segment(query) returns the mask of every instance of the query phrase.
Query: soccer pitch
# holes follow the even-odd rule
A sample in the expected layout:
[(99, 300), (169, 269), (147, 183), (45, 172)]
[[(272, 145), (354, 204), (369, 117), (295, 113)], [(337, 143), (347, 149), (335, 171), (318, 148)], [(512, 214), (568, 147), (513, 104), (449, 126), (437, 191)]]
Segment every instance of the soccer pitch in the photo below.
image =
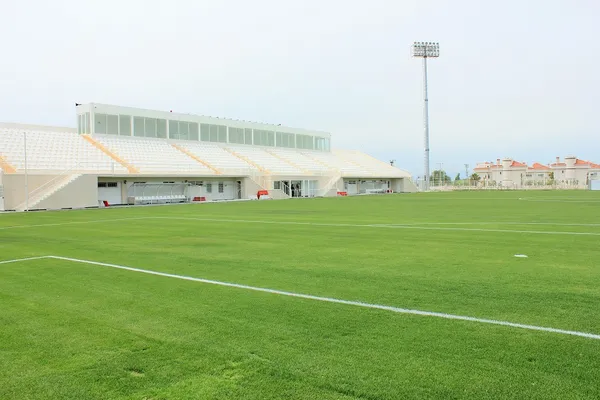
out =
[(498, 192), (494, 191), (222, 203), (0, 215), (0, 399), (404, 399), (408, 398), (463, 399), (596, 399), (600, 397), (600, 198), (595, 192)]

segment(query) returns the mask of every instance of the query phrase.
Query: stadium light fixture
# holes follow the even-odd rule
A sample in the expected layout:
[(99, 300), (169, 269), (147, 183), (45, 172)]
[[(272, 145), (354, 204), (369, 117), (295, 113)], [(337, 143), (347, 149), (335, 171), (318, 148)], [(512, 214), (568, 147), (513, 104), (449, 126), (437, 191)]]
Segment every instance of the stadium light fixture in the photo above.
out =
[(429, 190), (430, 172), (429, 126), (428, 105), (428, 95), (427, 72), (427, 58), (435, 58), (439, 57), (439, 43), (435, 42), (414, 42), (412, 46), (412, 56), (424, 59), (423, 60), (424, 88), (424, 171), (423, 190)]

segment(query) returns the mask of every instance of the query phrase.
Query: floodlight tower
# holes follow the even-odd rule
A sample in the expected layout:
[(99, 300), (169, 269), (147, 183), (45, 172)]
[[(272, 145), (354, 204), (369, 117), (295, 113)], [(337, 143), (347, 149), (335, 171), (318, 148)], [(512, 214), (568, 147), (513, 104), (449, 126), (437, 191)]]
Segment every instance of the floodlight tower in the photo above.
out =
[(439, 57), (439, 43), (435, 42), (414, 42), (412, 49), (412, 53), (413, 57), (418, 57), (423, 58), (424, 90), (424, 171), (423, 190), (429, 190), (430, 172), (429, 126), (428, 109), (428, 96), (427, 73), (427, 58), (431, 57), (435, 58)]

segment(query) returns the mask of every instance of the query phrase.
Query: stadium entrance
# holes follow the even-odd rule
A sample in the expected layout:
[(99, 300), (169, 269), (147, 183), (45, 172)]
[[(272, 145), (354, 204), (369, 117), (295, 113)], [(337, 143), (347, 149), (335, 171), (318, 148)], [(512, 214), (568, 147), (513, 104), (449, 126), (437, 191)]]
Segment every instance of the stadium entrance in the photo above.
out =
[(275, 181), (273, 187), (274, 189), (278, 189), (283, 191), (286, 195), (293, 198), (306, 197), (313, 197), (318, 195), (318, 180), (283, 180), (281, 181)]

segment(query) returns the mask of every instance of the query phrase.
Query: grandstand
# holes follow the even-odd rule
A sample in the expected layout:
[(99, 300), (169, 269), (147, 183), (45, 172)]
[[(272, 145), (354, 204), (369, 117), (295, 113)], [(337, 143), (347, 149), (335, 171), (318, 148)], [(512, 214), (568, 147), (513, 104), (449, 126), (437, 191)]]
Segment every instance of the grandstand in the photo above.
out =
[(251, 122), (91, 103), (77, 106), (77, 128), (67, 128), (13, 124), (0, 124), (0, 210), (51, 209), (93, 207), (105, 205), (248, 199), (256, 199), (259, 192), (267, 191), (270, 198), (309, 197), (416, 191), (408, 173), (358, 151), (331, 150), (331, 135), (327, 133)]

